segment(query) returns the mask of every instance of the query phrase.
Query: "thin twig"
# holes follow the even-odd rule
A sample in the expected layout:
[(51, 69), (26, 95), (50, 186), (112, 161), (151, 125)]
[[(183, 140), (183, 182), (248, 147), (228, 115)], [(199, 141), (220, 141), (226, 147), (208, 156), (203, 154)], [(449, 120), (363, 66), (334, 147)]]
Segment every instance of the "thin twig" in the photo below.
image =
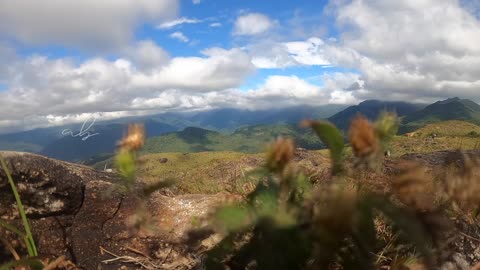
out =
[(104, 260), (101, 262), (106, 263), (107, 263), (119, 261), (123, 263), (131, 263), (139, 265), (146, 269), (152, 269), (150, 270), (156, 269), (160, 269), (160, 267), (152, 262), (150, 259), (145, 259), (129, 256), (120, 256), (114, 253), (109, 251), (102, 247), (100, 247), (101, 251), (106, 253), (114, 257), (113, 259)]
[(173, 245), (172, 245), (169, 251), (164, 259), (161, 264), (163, 264), (161, 265), (165, 264), (173, 249)]
[(152, 258), (143, 252), (141, 251), (127, 246), (126, 249), (130, 251), (139, 255), (141, 255), (149, 259), (153, 259)]
[(458, 232), (465, 237), (470, 238), (468, 239), (474, 240), (478, 242), (480, 242), (480, 239), (478, 238), (476, 238), (465, 233), (461, 232)]
[(16, 251), (13, 247), (8, 241), (1, 237), (0, 236), (0, 240), (9, 251), (11, 254), (12, 252), (12, 254), (16, 261), (20, 260), (20, 257)]
[(62, 255), (46, 266), (43, 270), (52, 270), (57, 268), (58, 265), (59, 267), (61, 263), (65, 262), (66, 258), (64, 255)]

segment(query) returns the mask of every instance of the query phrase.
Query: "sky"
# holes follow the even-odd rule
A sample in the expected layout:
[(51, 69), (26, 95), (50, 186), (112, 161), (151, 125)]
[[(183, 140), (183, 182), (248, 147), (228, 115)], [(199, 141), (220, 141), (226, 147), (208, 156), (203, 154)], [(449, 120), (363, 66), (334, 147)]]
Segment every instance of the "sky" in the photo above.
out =
[(219, 0), (1, 0), (0, 5), (0, 133), (86, 121), (93, 116), (103, 120), (126, 116), (219, 108), (266, 109), (300, 105), (353, 104), (369, 99), (429, 102), (456, 96), (480, 101), (480, 1), (474, 0)]

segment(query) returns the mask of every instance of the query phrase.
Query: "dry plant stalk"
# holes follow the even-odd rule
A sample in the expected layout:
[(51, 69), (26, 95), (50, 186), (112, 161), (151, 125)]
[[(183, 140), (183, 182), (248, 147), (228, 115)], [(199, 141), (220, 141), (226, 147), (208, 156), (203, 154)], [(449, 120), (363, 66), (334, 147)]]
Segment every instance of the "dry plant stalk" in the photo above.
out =
[(143, 146), (145, 142), (145, 135), (144, 126), (140, 124), (130, 124), (128, 127), (128, 131), (126, 136), (118, 143), (119, 146), (121, 151), (136, 151), (140, 150)]
[(379, 148), (379, 140), (374, 128), (373, 124), (364, 116), (359, 114), (352, 120), (349, 131), (349, 138), (352, 148), (353, 152), (356, 156), (361, 158), (371, 156), (378, 152)]
[(280, 136), (273, 144), (267, 154), (267, 167), (275, 171), (282, 171), (293, 158), (294, 156), (295, 148), (294, 143), (292, 139), (285, 139)]

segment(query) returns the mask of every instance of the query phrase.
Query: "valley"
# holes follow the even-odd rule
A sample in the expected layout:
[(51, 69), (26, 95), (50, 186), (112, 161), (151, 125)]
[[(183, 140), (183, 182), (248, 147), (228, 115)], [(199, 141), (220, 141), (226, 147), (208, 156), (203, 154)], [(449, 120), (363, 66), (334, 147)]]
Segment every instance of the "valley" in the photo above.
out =
[[(115, 152), (116, 144), (126, 132), (126, 124), (135, 121), (145, 124), (147, 142), (141, 154), (172, 152), (189, 153), (211, 151), (229, 151), (245, 153), (262, 153), (271, 141), (280, 136), (293, 138), (298, 147), (313, 150), (319, 150), (325, 147), (310, 130), (299, 127), (299, 122), (304, 119), (325, 119), (337, 126), (346, 134), (350, 120), (360, 113), (373, 121), (383, 111), (395, 112), (401, 119), (400, 131), (399, 135), (419, 129), (427, 125), (444, 121), (455, 120), (476, 124), (480, 124), (480, 106), (472, 101), (458, 98), (453, 98), (427, 105), (402, 102), (386, 102), (375, 100), (365, 101), (355, 106), (330, 105), (315, 107), (293, 107), (268, 111), (253, 111), (233, 109), (226, 109), (187, 113), (169, 113), (113, 120), (105, 122), (97, 121), (90, 131), (99, 134), (86, 140), (76, 137), (62, 136), (61, 131), (67, 128), (76, 131), (75, 126), (62, 126), (0, 135), (0, 149), (38, 153), (54, 158), (88, 164), (95, 164), (104, 157), (108, 158)], [(416, 137), (416, 141), (410, 142), (406, 138), (399, 136), (392, 150), (398, 153), (428, 149), (444, 148), (459, 149), (475, 147), (475, 137), (460, 135), (438, 138), (435, 142), (423, 144), (422, 137)]]

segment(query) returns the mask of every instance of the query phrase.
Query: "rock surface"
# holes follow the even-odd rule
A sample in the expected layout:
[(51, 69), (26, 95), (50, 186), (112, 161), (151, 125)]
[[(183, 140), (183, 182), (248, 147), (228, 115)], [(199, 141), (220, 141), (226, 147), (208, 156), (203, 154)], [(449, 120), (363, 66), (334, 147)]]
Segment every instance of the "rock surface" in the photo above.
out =
[[(176, 244), (180, 242), (185, 232), (193, 226), (192, 221), (205, 216), (214, 205), (224, 200), (225, 195), (185, 195), (169, 197), (155, 191), (147, 200), (142, 201), (132, 193), (124, 195), (108, 192), (119, 179), (118, 175), (94, 170), (84, 166), (60, 161), (33, 154), (13, 152), (0, 152), (6, 161), (26, 209), (36, 243), (42, 257), (56, 258), (64, 254), (81, 269), (118, 269), (120, 265), (126, 264), (123, 269), (135, 269), (142, 264), (157, 269), (188, 269), (199, 260), (192, 255), (184, 253)], [(21, 228), (15, 205), (15, 200), (13, 196), (4, 171), (0, 169), (0, 217)], [(139, 231), (130, 226), (134, 217), (142, 214), (138, 208), (142, 204), (149, 213), (151, 230)], [(0, 247), (0, 262), (11, 259), (10, 254)], [(0, 228), (0, 236), (4, 235), (11, 240), (16, 238)], [(13, 241), (16, 249), (20, 251), (22, 243)], [(102, 261), (117, 259), (107, 264)]]

